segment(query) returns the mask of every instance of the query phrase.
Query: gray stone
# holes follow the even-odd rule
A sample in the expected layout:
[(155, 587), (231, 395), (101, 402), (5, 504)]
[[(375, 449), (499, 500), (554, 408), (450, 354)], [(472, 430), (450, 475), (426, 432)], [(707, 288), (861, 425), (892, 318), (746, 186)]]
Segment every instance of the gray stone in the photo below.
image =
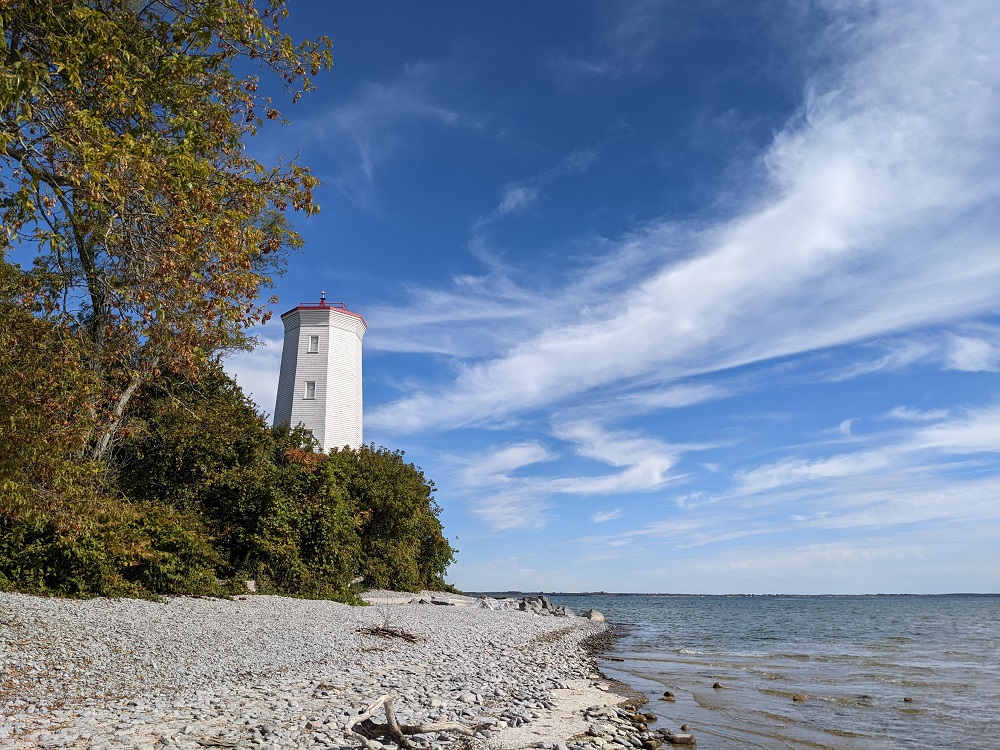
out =
[(690, 733), (678, 733), (676, 734), (669, 734), (666, 738), (669, 743), (677, 745), (692, 745), (696, 744), (695, 736)]

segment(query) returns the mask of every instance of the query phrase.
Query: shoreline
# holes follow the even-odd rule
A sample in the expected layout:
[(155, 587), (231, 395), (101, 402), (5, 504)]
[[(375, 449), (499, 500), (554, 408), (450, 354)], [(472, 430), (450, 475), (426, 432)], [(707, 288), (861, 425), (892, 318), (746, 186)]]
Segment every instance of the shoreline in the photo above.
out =
[[(345, 724), (383, 694), (392, 695), (401, 724), (451, 721), (482, 728), (471, 740), (472, 747), (507, 750), (548, 745), (554, 748), (612, 747), (636, 728), (626, 726), (635, 713), (618, 707), (636, 696), (617, 694), (625, 686), (607, 679), (595, 665), (593, 637), (609, 637), (605, 623), (474, 606), (471, 598), (439, 593), (451, 606), (408, 603), (416, 595), (370, 591), (371, 607), (352, 607), (328, 601), (249, 595), (228, 599), (172, 598), (163, 603), (134, 600), (65, 600), (0, 592), (0, 750), (31, 748), (141, 748), (145, 750), (196, 750), (206, 747), (267, 748), (359, 748), (363, 740), (344, 731)], [(420, 746), (442, 750), (467, 746), (460, 734), (415, 735)], [(398, 630), (416, 638), (414, 642), (384, 633)]]

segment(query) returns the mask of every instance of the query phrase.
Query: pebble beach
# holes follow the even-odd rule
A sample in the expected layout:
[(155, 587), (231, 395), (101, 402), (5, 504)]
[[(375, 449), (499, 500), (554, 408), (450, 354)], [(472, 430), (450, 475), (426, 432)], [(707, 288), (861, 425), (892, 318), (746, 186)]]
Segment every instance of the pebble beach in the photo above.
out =
[[(392, 696), (398, 721), (404, 724), (452, 722), (476, 728), (473, 737), (450, 732), (412, 735), (411, 742), (420, 748), (506, 750), (535, 747), (557, 750), (624, 750), (654, 744), (617, 686), (597, 671), (587, 643), (607, 637), (606, 624), (577, 617), (541, 616), (532, 612), (490, 609), (467, 597), (449, 595), (431, 605), (410, 594), (369, 592), (370, 607), (352, 607), (332, 602), (249, 595), (230, 599), (171, 598), (161, 603), (136, 600), (64, 600), (0, 593), (0, 750), (66, 748), (184, 750), (207, 748), (362, 748), (366, 742), (349, 730), (350, 721), (384, 694)], [(396, 748), (386, 740), (366, 739), (371, 750)], [(396, 637), (384, 631), (396, 631), (412, 637)]]

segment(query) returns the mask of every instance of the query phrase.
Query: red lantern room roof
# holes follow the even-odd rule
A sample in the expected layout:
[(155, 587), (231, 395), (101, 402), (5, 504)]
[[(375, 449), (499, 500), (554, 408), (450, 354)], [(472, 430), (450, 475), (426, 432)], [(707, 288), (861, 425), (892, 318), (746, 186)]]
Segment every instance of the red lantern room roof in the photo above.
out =
[(366, 329), (367, 325), (364, 319), (360, 314), (350, 311), (344, 302), (328, 302), (325, 297), (325, 292), (321, 294), (321, 298), (318, 303), (306, 302), (298, 304), (296, 307), (284, 313), (279, 317), (283, 318), (293, 312), (304, 310), (335, 310), (339, 312), (359, 319)]

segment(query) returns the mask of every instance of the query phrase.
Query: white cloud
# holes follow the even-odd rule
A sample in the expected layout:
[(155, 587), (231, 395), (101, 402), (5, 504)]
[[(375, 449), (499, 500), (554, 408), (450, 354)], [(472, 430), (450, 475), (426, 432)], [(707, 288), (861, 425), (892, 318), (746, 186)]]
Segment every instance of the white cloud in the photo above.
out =
[(254, 332), (261, 344), (249, 352), (235, 352), (224, 359), (224, 369), (234, 377), (246, 395), (255, 401), (260, 409), (271, 417), (275, 404), (283, 340), (283, 329), (281, 323), (272, 323)]
[(883, 354), (873, 359), (862, 359), (828, 374), (827, 379), (834, 382), (841, 382), (870, 374), (901, 371), (918, 363), (936, 361), (942, 356), (940, 342), (933, 337), (925, 334), (879, 340), (874, 346), (883, 350)]
[(463, 471), (464, 485), (471, 487), (496, 484), (509, 484), (512, 480), (510, 473), (531, 465), (552, 459), (553, 455), (537, 442), (524, 442), (499, 448), (474, 460), (472, 464)]
[(920, 428), (914, 437), (911, 444), (914, 449), (933, 449), (948, 454), (1000, 453), (1000, 405), (966, 412), (961, 418)]
[(883, 353), (875, 358), (861, 360), (828, 374), (827, 379), (833, 381), (843, 381), (868, 374), (900, 371), (918, 364), (939, 365), (945, 369), (970, 372), (1000, 371), (1000, 328), (975, 322), (960, 324), (955, 331), (926, 332), (879, 339), (870, 348), (881, 349)]
[(680, 478), (669, 473), (682, 453), (703, 448), (697, 445), (673, 446), (638, 433), (610, 430), (595, 422), (575, 422), (557, 425), (552, 431), (553, 437), (568, 444), (575, 454), (619, 470), (605, 473), (591, 471), (571, 476), (559, 473), (543, 476), (519, 473), (521, 469), (555, 459), (559, 456), (534, 440), (496, 447), (461, 460), (457, 485), (452, 488), (456, 497), (463, 497), (473, 513), (480, 517), (495, 531), (519, 528), (541, 528), (548, 523), (548, 513), (556, 496), (583, 497), (650, 492)]
[(340, 168), (331, 178), (323, 178), (356, 204), (365, 206), (372, 200), (379, 170), (388, 159), (405, 147), (409, 136), (415, 128), (427, 125), (446, 128), (480, 128), (480, 122), (447, 103), (448, 71), (441, 66), (420, 61), (404, 67), (396, 79), (386, 82), (368, 81), (361, 85), (353, 98), (344, 99), (312, 119), (299, 121), (294, 127), (308, 132), (302, 136), (315, 147), (324, 149)]
[(472, 504), (472, 512), (483, 520), (493, 531), (505, 531), (524, 528), (535, 529), (543, 527), (546, 522), (545, 512), (551, 505), (545, 498), (523, 488), (515, 491), (495, 493), (479, 499)]
[(899, 406), (892, 409), (886, 416), (890, 418), (910, 422), (916, 422), (935, 421), (946, 418), (949, 414), (948, 410), (942, 409), (921, 410), (904, 406)]
[(537, 202), (540, 196), (540, 189), (536, 186), (517, 184), (510, 184), (503, 187), (500, 203), (496, 210), (496, 215), (502, 217), (521, 211)]
[[(789, 458), (735, 473), (734, 495), (756, 495), (791, 486), (840, 478), (856, 478), (909, 472), (919, 467), (921, 472), (946, 471), (955, 455), (973, 456), (980, 453), (1000, 453), (1000, 406), (990, 406), (964, 412), (961, 416), (931, 424), (922, 424), (881, 437), (882, 445), (876, 448), (838, 454), (815, 459)], [(902, 414), (907, 421), (921, 423), (930, 416), (926, 413), (914, 413), (896, 408), (891, 414)]]
[[(733, 494), (707, 497), (698, 492), (680, 496), (670, 515), (622, 532), (576, 539), (587, 553), (608, 547), (630, 551), (621, 564), (628, 573), (649, 580), (670, 581), (672, 589), (717, 593), (720, 580), (732, 591), (832, 592), (994, 590), (1000, 571), (1000, 563), (992, 553), (1000, 526), (1000, 508), (995, 501), (1000, 489), (995, 455), (980, 474), (957, 479), (949, 471), (954, 456), (949, 447), (953, 438), (973, 452), (982, 448), (981, 429), (997, 416), (994, 409), (984, 409), (951, 422), (948, 433), (933, 433), (929, 440), (922, 427), (894, 434), (884, 449), (805, 460), (787, 459), (742, 474)], [(649, 560), (653, 549), (670, 560), (670, 570), (657, 571)]]
[(591, 515), (590, 520), (594, 523), (598, 524), (603, 523), (623, 517), (622, 516), (622, 512), (620, 508), (616, 508), (611, 510), (597, 512)]
[(639, 0), (635, 2), (621, 2), (612, 4), (613, 17), (604, 24), (606, 30), (598, 41), (599, 50), (592, 58), (565, 56), (555, 59), (552, 64), (555, 71), (569, 82), (574, 83), (581, 78), (601, 77), (614, 79), (641, 73), (648, 70), (647, 62), (660, 43), (666, 29), (672, 28), (663, 18), (669, 11), (669, 6), (659, 0)]
[[(632, 280), (620, 272), (624, 266), (638, 273), (649, 273), (654, 269), (654, 258), (647, 243), (639, 236), (629, 236), (612, 248), (602, 239), (593, 239), (587, 249), (596, 261), (583, 271), (570, 267), (564, 273), (556, 272), (534, 276), (529, 283), (519, 283), (517, 270), (508, 265), (501, 256), (491, 253), (482, 238), (473, 238), (472, 250), (487, 268), (481, 276), (463, 275), (453, 278), (450, 287), (445, 289), (413, 287), (408, 295), (412, 302), (406, 306), (368, 305), (364, 315), (371, 325), (365, 340), (366, 351), (416, 352), (448, 355), (463, 360), (502, 356), (548, 329), (600, 318), (610, 306), (603, 300), (616, 300), (626, 293)], [(371, 419), (378, 420), (383, 416), (376, 412)]]
[(473, 226), (474, 232), (490, 223), (519, 213), (533, 206), (541, 200), (544, 188), (567, 176), (585, 173), (599, 157), (600, 147), (575, 150), (559, 162), (556, 166), (522, 182), (512, 182), (502, 186), (499, 204), (492, 214), (476, 221)]
[(975, 372), (987, 371), (992, 372), (1000, 372), (1000, 335), (995, 335), (993, 340), (966, 336), (952, 335), (946, 361), (947, 369)]
[(602, 426), (592, 422), (574, 422), (557, 426), (553, 434), (576, 445), (576, 454), (615, 467), (622, 467), (621, 472), (600, 476), (582, 476), (577, 478), (561, 480), (558, 484), (559, 491), (565, 494), (591, 495), (600, 494), (618, 494), (630, 492), (643, 492), (659, 488), (671, 480), (669, 472), (677, 462), (679, 450), (658, 440), (633, 433), (607, 430)]
[[(658, 221), (618, 242), (610, 251), (661, 259), (657, 273), (631, 275), (628, 264), (601, 262), (595, 273), (611, 268), (629, 285), (610, 306), (572, 316), (559, 315), (502, 355), (462, 367), (450, 388), (416, 393), (373, 413), (372, 419), (410, 429), (492, 423), (516, 413), (566, 404), (596, 390), (657, 374), (664, 382), (976, 316), (996, 308), (1000, 282), (1000, 130), (1000, 70), (978, 61), (977, 54), (991, 54), (998, 32), (994, 13), (980, 19), (969, 7), (912, 4), (878, 6), (876, 14), (839, 41), (842, 66), (817, 75), (800, 116), (777, 134), (765, 157), (771, 188), (727, 222), (695, 231)], [(564, 311), (576, 298), (566, 302), (541, 305)]]
[(881, 469), (888, 465), (890, 458), (884, 451), (866, 451), (834, 456), (816, 460), (788, 459), (749, 470), (738, 472), (736, 477), (736, 494), (758, 494), (766, 491), (796, 483), (856, 475)]

